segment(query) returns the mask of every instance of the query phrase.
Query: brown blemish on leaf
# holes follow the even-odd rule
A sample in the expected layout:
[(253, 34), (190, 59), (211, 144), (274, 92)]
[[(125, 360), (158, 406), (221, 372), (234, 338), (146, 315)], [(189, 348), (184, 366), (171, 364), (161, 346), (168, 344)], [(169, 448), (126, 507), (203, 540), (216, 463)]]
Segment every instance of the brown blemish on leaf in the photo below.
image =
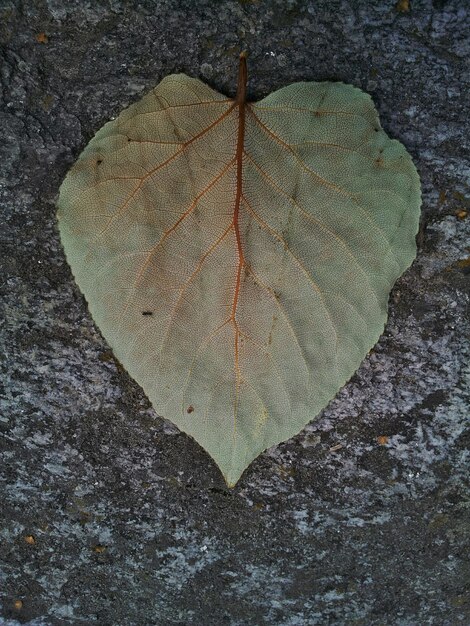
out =
[(460, 209), (456, 211), (455, 214), (458, 219), (463, 220), (467, 217), (468, 213), (467, 211), (463, 209)]
[(27, 544), (32, 545), (34, 545), (36, 542), (35, 537), (32, 535), (26, 535), (25, 537), (24, 535), (24, 540)]
[(268, 340), (268, 345), (271, 345), (272, 341), (272, 337), (275, 330), (276, 324), (278, 320), (278, 316), (277, 315), (273, 315), (272, 318), (271, 328), (269, 333)]
[(14, 601), (13, 605), (15, 610), (21, 610), (23, 606), (23, 604), (22, 600), (18, 599)]
[(377, 437), (377, 441), (379, 445), (385, 445), (388, 443), (389, 439), (389, 437), (385, 435), (382, 435)]
[(193, 412), (194, 410), (194, 408), (191, 404), (187, 409), (187, 413), (189, 414)]
[(43, 32), (39, 32), (35, 37), (37, 42), (43, 44), (47, 44), (49, 39), (48, 40), (48, 36)]

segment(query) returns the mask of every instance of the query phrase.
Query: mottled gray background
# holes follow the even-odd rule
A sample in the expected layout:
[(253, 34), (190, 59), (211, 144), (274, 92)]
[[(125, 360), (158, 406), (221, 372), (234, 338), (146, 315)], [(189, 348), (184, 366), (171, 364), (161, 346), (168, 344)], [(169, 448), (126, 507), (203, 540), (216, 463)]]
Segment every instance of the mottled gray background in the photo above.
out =
[[(162, 1), (0, 0), (1, 81), (0, 146), (2, 346), (1, 445), (1, 623), (37, 625), (161, 626), (470, 625), (470, 521), (468, 399), (464, 368), (468, 365), (469, 176), (468, 125), (470, 6), (465, 0), (416, 0), (397, 8), (396, 1), (198, 0)], [(172, 72), (183, 71), (230, 95), (234, 95), (238, 52), (249, 49), (249, 92), (253, 100), (295, 80), (341, 80), (369, 91), (376, 102), (385, 130), (408, 146), (423, 180), (423, 215), (417, 260), (392, 291), (387, 331), (350, 382), (316, 421), (293, 439), (266, 452), (252, 464), (234, 490), (228, 490), (213, 462), (192, 440), (155, 414), (144, 394), (115, 361), (93, 323), (64, 259), (55, 222), (55, 199), (65, 173), (100, 126)]]

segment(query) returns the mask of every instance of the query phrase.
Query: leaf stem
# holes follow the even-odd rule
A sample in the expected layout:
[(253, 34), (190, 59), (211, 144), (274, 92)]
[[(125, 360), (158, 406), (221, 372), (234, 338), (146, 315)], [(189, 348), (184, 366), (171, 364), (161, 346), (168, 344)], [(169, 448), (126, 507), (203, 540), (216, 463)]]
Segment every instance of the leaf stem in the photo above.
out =
[(236, 103), (244, 105), (246, 101), (247, 72), (247, 64), (246, 60), (248, 52), (244, 51), (240, 53), (238, 82), (236, 98)]

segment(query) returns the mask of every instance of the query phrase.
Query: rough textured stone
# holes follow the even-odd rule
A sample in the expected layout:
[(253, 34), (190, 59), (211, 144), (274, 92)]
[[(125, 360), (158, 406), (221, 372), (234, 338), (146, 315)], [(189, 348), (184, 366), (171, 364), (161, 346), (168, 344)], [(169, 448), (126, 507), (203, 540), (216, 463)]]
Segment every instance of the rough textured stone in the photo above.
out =
[[(470, 625), (470, 526), (468, 397), (468, 310), (469, 200), (468, 115), (470, 22), (466, 1), (425, 0), (405, 2), (265, 0), (173, 1), (0, 0), (0, 141), (2, 359), (1, 425), (1, 624), (10, 625), (186, 626), (435, 625)], [(171, 72), (182, 71), (204, 79), (221, 92), (234, 94), (238, 52), (244, 47), (250, 51), (250, 94), (253, 100), (295, 80), (341, 80), (369, 91), (377, 104), (385, 130), (405, 144), (415, 159), (423, 183), (423, 216), (418, 258), (393, 291), (386, 333), (354, 377), (318, 419), (295, 438), (265, 453), (252, 464), (234, 490), (227, 490), (216, 467), (198, 445), (155, 414), (139, 387), (121, 369), (93, 324), (64, 259), (55, 222), (55, 199), (63, 176), (98, 128)]]

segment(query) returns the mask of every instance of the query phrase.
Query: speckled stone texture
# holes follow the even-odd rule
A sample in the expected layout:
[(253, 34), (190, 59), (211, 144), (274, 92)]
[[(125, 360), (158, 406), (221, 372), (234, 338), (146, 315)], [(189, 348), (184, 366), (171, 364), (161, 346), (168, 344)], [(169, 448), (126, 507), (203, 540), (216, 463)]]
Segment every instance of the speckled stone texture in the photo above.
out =
[[(0, 623), (5, 625), (194, 626), (359, 626), (470, 625), (470, 520), (468, 398), (469, 205), (468, 184), (469, 4), (464, 0), (425, 0), (408, 2), (259, 0), (245, 1), (0, 0), (1, 82), (0, 118), (1, 274), (1, 526)], [(295, 80), (343, 80), (372, 93), (386, 131), (403, 142), (415, 159), (423, 184), (423, 216), (417, 260), (393, 289), (387, 331), (351, 381), (315, 422), (293, 439), (266, 452), (252, 464), (233, 491), (226, 488), (218, 469), (197, 444), (154, 413), (143, 393), (115, 361), (93, 323), (64, 258), (55, 221), (55, 201), (62, 178), (96, 130), (171, 72), (183, 71), (232, 96), (235, 92), (238, 52), (249, 49), (249, 91), (253, 100)]]

